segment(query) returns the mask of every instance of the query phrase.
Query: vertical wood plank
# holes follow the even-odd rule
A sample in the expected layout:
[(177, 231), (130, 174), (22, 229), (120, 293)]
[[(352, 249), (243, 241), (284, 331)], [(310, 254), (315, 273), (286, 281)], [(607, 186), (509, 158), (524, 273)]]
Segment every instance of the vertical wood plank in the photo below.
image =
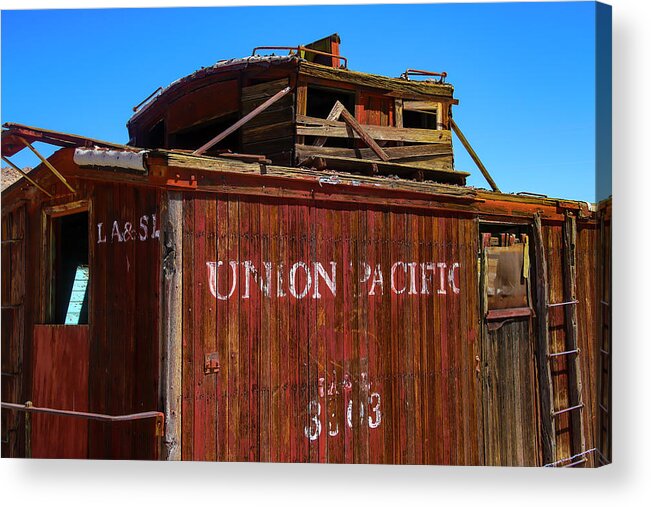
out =
[(163, 338), (164, 350), (163, 359), (164, 411), (166, 424), (165, 429), (166, 460), (176, 461), (181, 459), (182, 451), (181, 429), (182, 425), (182, 360), (183, 310), (182, 299), (183, 277), (183, 195), (179, 192), (168, 192), (165, 201), (164, 222), (162, 245), (163, 297)]
[(556, 442), (555, 423), (552, 414), (554, 407), (554, 401), (552, 389), (552, 378), (548, 360), (549, 347), (548, 286), (548, 276), (547, 263), (540, 214), (535, 214), (534, 219), (534, 242), (536, 269), (536, 279), (538, 327), (537, 347), (538, 353), (539, 382), (541, 397), (541, 412), (540, 416), (542, 433), (543, 461), (549, 463), (556, 460)]
[[(577, 297), (576, 264), (577, 235), (576, 218), (568, 212), (563, 227), (563, 256), (564, 302), (575, 301)], [(579, 352), (568, 357), (568, 380), (569, 402), (570, 406), (583, 405), (583, 387), (581, 375), (581, 357)], [(572, 455), (585, 451), (585, 435), (583, 421), (583, 408), (571, 412), (571, 429)], [(577, 327), (577, 304), (565, 305), (566, 337), (566, 350), (578, 350)], [(583, 300), (583, 305), (587, 304)]]

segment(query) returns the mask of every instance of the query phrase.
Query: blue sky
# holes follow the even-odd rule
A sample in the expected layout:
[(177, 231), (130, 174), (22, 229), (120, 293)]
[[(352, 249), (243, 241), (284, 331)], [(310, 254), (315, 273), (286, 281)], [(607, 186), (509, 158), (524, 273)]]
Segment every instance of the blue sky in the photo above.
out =
[[(595, 102), (594, 79), (595, 5), (591, 2), (531, 3), (336, 6), (2, 11), (2, 122), (16, 122), (118, 142), (128, 141), (126, 126), (133, 107), (154, 90), (217, 60), (249, 55), (255, 45), (298, 45), (338, 32), (342, 40), (341, 53), (349, 59), (350, 69), (398, 77), (407, 67), (447, 72), (460, 103), (454, 110), (454, 117), (503, 192), (525, 191), (595, 202)], [(469, 185), (488, 187), (459, 142), (455, 140), (456, 169), (472, 172)], [(32, 154), (20, 154), (13, 159), (21, 165), (33, 165)]]

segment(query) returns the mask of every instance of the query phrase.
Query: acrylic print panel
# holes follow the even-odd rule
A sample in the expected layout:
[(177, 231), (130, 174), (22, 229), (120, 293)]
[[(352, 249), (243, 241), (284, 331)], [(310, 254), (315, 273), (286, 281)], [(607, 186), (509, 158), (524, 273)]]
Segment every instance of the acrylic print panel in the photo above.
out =
[[(3, 80), (2, 301), (2, 454), (8, 457), (558, 467), (597, 467), (611, 462), (610, 361), (610, 8), (600, 3), (560, 3), (392, 5), (113, 10), (13, 11), (2, 15)], [(437, 19), (437, 35), (395, 25), (387, 37), (380, 19)], [(175, 39), (162, 37), (158, 27), (173, 24), (179, 33)], [(62, 65), (59, 56), (75, 48), (75, 66)], [(97, 54), (122, 66), (97, 65)], [(45, 73), (52, 78), (45, 89), (38, 78)], [(29, 58), (40, 61), (38, 69), (23, 64)]]

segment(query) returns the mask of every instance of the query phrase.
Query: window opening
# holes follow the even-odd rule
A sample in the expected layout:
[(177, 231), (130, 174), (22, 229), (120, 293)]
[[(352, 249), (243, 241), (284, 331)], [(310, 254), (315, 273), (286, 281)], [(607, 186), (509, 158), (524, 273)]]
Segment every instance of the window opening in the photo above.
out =
[[(232, 113), (215, 120), (190, 128), (175, 133), (170, 136), (170, 147), (174, 149), (189, 150), (195, 150), (212, 140), (216, 136), (234, 124), (239, 118), (238, 113)], [(208, 155), (214, 155), (226, 151), (240, 152), (239, 131), (235, 131), (210, 148), (206, 153)]]
[(484, 309), (487, 319), (491, 319), (533, 315), (531, 293), (531, 281), (532, 277), (531, 268), (529, 234), (523, 226), (510, 228), (494, 229), (482, 232), (482, 264), (484, 303)]
[(437, 113), (434, 111), (425, 111), (421, 112), (404, 110), (403, 115), (403, 128), (416, 128), (437, 130)]
[(140, 146), (147, 148), (165, 148), (165, 140), (166, 132), (165, 121), (161, 119), (150, 128), (146, 133), (144, 137)]
[[(327, 88), (308, 86), (307, 91), (306, 112), (307, 116), (326, 119), (337, 101), (341, 102), (349, 112), (353, 115), (355, 114), (355, 93), (350, 91)], [(354, 147), (354, 139), (338, 138), (328, 138), (324, 146), (350, 148)], [(306, 144), (311, 144), (313, 139), (310, 135), (306, 141)]]
[(54, 249), (54, 256), (52, 270), (54, 293), (53, 324), (77, 325), (82, 324), (88, 324), (88, 288), (90, 279), (89, 266), (89, 219), (88, 212), (83, 212), (52, 218)]

